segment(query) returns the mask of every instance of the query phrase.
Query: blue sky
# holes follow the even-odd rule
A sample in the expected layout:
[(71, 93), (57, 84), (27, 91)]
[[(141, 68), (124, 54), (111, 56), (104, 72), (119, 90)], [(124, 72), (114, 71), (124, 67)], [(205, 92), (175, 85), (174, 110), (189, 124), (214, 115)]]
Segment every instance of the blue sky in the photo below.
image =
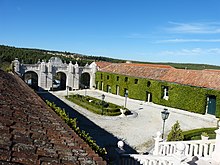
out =
[(65, 51), (97, 56), (103, 56), (122, 59), (155, 62), (203, 63), (208, 64), (220, 65), (220, 12), (219, 8), (220, 4), (220, 0), (61, 0), (0, 0), (0, 44), (19, 47), (23, 47)]

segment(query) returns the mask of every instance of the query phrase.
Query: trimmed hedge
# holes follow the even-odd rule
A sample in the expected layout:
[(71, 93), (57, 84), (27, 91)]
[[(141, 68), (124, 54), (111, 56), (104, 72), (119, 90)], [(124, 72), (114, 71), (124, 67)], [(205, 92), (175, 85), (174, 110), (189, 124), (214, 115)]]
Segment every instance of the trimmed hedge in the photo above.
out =
[[(220, 91), (210, 89), (191, 86), (183, 85), (175, 83), (171, 83), (162, 81), (153, 80), (145, 78), (132, 77), (124, 75), (114, 74), (115, 73), (96, 72), (96, 81), (97, 89), (102, 90), (102, 82), (103, 84), (103, 91), (109, 92), (107, 88), (110, 86), (111, 88), (111, 93), (116, 94), (117, 86), (119, 86), (119, 95), (124, 96), (125, 89), (128, 89), (128, 97), (134, 99), (146, 101), (147, 97), (146, 92), (152, 93), (152, 102), (158, 104), (171, 107), (185, 110), (196, 113), (205, 114), (206, 112), (207, 100), (207, 96), (213, 95), (216, 96), (216, 114), (215, 112), (216, 117), (220, 117)], [(168, 86), (169, 92), (169, 99), (167, 100), (163, 99), (163, 88)], [(125, 83), (125, 77), (128, 77), (128, 81)], [(135, 83), (136, 79), (138, 79), (138, 83)], [(119, 79), (116, 78), (119, 77)]]
[[(102, 114), (102, 101), (98, 99), (88, 96), (84, 96), (77, 94), (75, 95), (70, 95), (68, 98), (66, 95), (66, 99), (67, 99), (79, 105), (88, 110), (97, 114)], [(120, 108), (122, 108), (123, 107), (110, 103), (104, 101), (103, 104), (103, 115), (114, 116), (121, 115)]]
[(187, 131), (185, 131), (183, 132), (184, 138), (184, 140), (197, 140), (201, 139), (201, 136), (202, 132), (206, 132), (209, 136), (210, 139), (214, 139), (216, 134), (215, 133), (214, 131), (218, 129), (217, 127), (213, 128), (205, 128), (195, 129)]

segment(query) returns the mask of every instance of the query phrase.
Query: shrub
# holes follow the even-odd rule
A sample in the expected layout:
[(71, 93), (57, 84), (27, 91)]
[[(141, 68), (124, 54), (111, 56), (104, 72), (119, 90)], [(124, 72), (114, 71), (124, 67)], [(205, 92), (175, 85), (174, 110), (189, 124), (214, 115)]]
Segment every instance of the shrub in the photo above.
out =
[(169, 134), (168, 135), (167, 141), (182, 141), (184, 138), (182, 131), (180, 127), (180, 125), (178, 121), (175, 121), (177, 122), (173, 125), (171, 130)]
[(107, 154), (106, 149), (104, 148), (102, 148), (96, 144), (95, 139), (94, 141), (90, 135), (83, 130), (80, 129), (77, 124), (77, 119), (75, 118), (73, 119), (69, 117), (68, 116), (65, 111), (65, 109), (61, 109), (61, 108), (56, 106), (56, 104), (49, 102), (51, 101), (46, 100), (47, 105), (53, 109), (69, 126), (85, 141), (86, 141), (89, 146), (97, 153), (101, 156), (103, 157), (103, 156)]

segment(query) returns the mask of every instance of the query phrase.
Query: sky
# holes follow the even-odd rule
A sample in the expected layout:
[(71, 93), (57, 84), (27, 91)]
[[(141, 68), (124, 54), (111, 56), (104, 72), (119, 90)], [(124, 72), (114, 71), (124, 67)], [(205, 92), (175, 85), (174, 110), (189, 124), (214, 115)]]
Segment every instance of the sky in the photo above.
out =
[(0, 0), (0, 45), (5, 45), (19, 47), (44, 49), (49, 50), (65, 51), (87, 55), (102, 56), (120, 59), (150, 62), (167, 62), (190, 63), (198, 63), (220, 65), (220, 0)]

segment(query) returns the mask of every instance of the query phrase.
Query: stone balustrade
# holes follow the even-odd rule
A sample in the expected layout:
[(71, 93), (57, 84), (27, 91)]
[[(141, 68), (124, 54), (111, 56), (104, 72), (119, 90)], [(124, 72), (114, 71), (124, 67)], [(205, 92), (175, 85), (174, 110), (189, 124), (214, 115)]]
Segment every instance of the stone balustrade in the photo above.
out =
[(160, 132), (157, 132), (157, 135), (155, 139), (155, 145), (154, 150), (152, 155), (146, 155), (130, 154), (129, 157), (130, 157), (137, 161), (141, 164), (146, 165), (183, 165), (190, 164), (190, 162), (194, 163), (197, 161), (198, 165), (203, 165), (209, 163), (207, 164), (219, 165), (220, 163), (220, 121), (219, 124), (219, 129), (215, 131), (216, 133), (216, 139), (210, 140), (198, 140), (184, 141), (180, 141), (166, 142), (162, 141)]
[(181, 163), (181, 161), (172, 156), (168, 156), (164, 157), (152, 155), (145, 155), (131, 154), (130, 157), (131, 157), (138, 161), (140, 164), (145, 165), (175, 165), (179, 164), (184, 165), (184, 163)]
[(215, 140), (193, 140), (191, 141), (185, 141), (167, 142), (160, 142), (159, 145), (159, 151), (157, 155), (164, 155), (162, 156), (169, 155), (167, 156), (172, 155), (176, 152), (176, 147), (178, 143), (180, 143), (184, 144), (185, 148), (184, 153), (185, 156), (190, 157), (194, 156), (205, 157), (211, 157), (212, 154), (214, 150), (215, 144)]

